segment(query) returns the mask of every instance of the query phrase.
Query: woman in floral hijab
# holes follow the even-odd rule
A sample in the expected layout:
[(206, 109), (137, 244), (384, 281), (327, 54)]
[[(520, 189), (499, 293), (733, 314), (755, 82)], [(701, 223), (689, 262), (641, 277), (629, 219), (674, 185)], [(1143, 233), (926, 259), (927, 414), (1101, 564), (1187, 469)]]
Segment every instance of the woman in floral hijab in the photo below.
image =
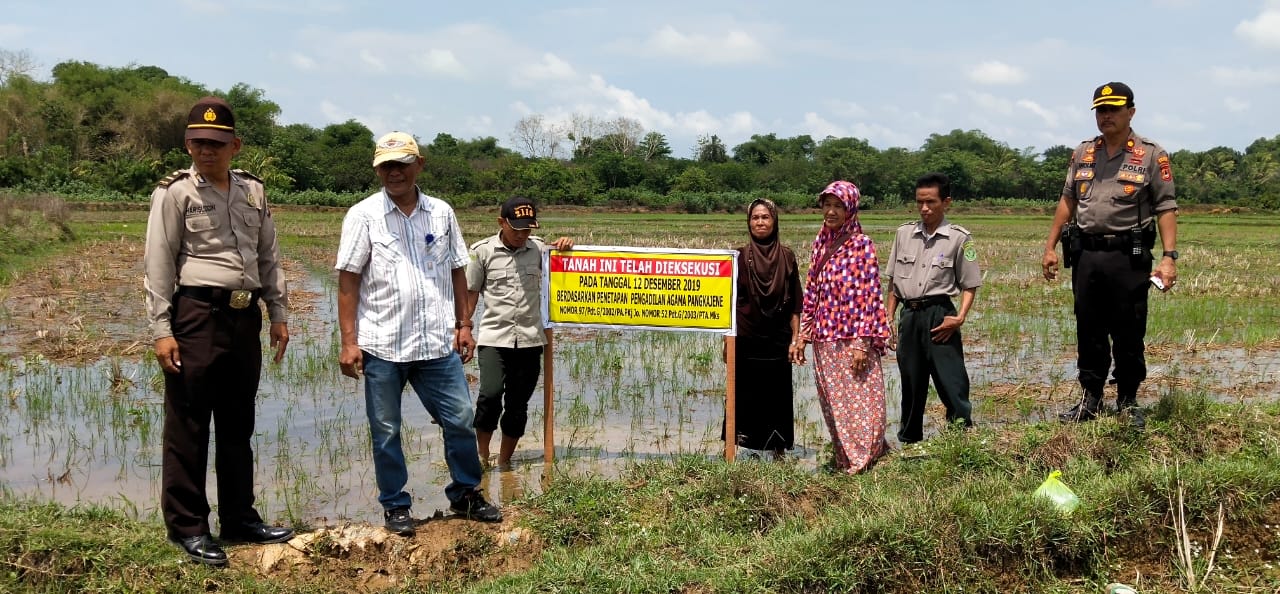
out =
[(876, 251), (872, 239), (863, 233), (857, 216), (860, 195), (856, 185), (846, 181), (835, 181), (818, 194), (825, 221), (813, 243), (811, 263), (804, 294), (800, 336), (797, 346), (801, 351), (806, 343), (813, 342), (815, 375), (820, 405), (831, 435), (836, 469), (851, 473), (862, 472), (889, 450), (884, 437), (886, 416), (881, 357), (890, 333), (886, 320)]

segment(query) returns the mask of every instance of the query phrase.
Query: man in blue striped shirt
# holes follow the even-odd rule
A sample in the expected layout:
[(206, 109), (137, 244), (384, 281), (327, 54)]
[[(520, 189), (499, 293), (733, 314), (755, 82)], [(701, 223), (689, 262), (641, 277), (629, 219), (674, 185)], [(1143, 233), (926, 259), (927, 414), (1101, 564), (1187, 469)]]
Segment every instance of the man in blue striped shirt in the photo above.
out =
[(342, 374), (355, 378), (364, 377), (366, 406), (370, 427), (376, 480), (387, 530), (406, 536), (414, 534), (410, 494), (404, 491), (408, 476), (401, 440), (401, 397), (406, 383), (411, 385), (426, 409), (442, 428), (446, 461), (452, 480), (444, 489), (452, 511), (472, 519), (493, 522), (502, 520), (499, 509), (485, 500), (478, 488), (482, 473), (473, 426), (474, 412), (462, 364), (472, 358), (475, 341), (463, 310), (466, 304), (468, 251), (452, 208), (447, 203), (422, 193), (415, 183), (424, 163), (413, 136), (395, 131), (378, 139), (372, 164), (383, 186), (379, 192), (354, 205), (345, 216), (335, 268), (339, 274), (338, 312), (341, 340), (339, 359)]

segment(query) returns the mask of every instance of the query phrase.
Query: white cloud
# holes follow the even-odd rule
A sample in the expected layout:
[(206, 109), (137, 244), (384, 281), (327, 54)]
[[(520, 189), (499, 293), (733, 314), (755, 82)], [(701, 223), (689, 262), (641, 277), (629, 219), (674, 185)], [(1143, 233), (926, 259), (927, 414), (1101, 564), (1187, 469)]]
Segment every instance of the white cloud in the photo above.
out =
[(1057, 114), (1033, 101), (1028, 99), (1021, 99), (1015, 102), (1017, 106), (1040, 117), (1048, 127), (1055, 128), (1059, 126), (1059, 118)]
[(317, 63), (311, 58), (299, 52), (291, 52), (287, 57), (288, 62), (296, 68), (305, 71), (314, 71), (317, 67)]
[[(855, 102), (835, 100), (828, 100), (826, 103), (833, 114), (840, 117), (850, 119), (855, 119), (867, 117), (868, 111), (864, 108)], [(806, 118), (810, 115), (815, 115), (817, 114), (807, 113)]]
[(1251, 107), (1249, 102), (1232, 97), (1226, 97), (1224, 100), (1224, 105), (1227, 110), (1233, 112), (1238, 113), (1246, 111)]
[(988, 93), (970, 92), (968, 97), (983, 111), (1003, 115), (1012, 115), (1014, 111), (1014, 102), (1008, 99), (1002, 98)]
[(1259, 15), (1252, 20), (1241, 21), (1234, 30), (1236, 36), (1257, 47), (1265, 49), (1280, 49), (1280, 5), (1272, 1), (1269, 7), (1264, 9)]
[(737, 30), (729, 31), (719, 37), (697, 34), (684, 34), (670, 25), (666, 25), (651, 35), (645, 43), (647, 50), (658, 54), (704, 64), (736, 64), (757, 63), (765, 60), (766, 54), (764, 46), (748, 33)]
[(439, 74), (457, 77), (466, 76), (466, 69), (458, 60), (451, 50), (431, 49), (413, 57), (413, 61), (425, 72), (433, 74)]
[(1210, 76), (1216, 83), (1226, 86), (1262, 86), (1274, 84), (1280, 82), (1280, 72), (1273, 69), (1262, 69), (1246, 67), (1235, 68), (1231, 67), (1213, 67), (1210, 71)]
[(548, 52), (543, 54), (542, 59), (538, 62), (519, 67), (512, 76), (512, 84), (516, 86), (528, 86), (543, 82), (554, 82), (571, 80), (577, 77), (575, 69), (566, 61), (552, 53)]
[(988, 61), (980, 64), (969, 71), (969, 78), (975, 82), (982, 84), (999, 85), (1017, 84), (1025, 80), (1026, 76), (1021, 69), (999, 61)]
[(1181, 118), (1177, 116), (1164, 113), (1159, 113), (1152, 117), (1152, 122), (1155, 127), (1178, 132), (1199, 132), (1205, 130), (1206, 126), (1202, 123)]
[(493, 118), (487, 115), (469, 116), (465, 119), (464, 129), (470, 133), (480, 136), (488, 136), (495, 135)]
[(803, 117), (803, 122), (800, 126), (800, 131), (805, 134), (808, 134), (816, 140), (822, 140), (828, 136), (837, 137), (846, 137), (850, 135), (849, 131), (844, 127), (825, 119), (813, 112), (806, 112)]

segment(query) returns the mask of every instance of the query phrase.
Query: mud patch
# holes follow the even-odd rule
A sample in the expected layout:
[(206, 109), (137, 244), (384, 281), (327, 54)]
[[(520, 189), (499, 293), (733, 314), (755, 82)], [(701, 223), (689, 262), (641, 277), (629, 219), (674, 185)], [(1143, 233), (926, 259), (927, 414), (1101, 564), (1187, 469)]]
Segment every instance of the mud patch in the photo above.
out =
[(418, 521), (416, 534), (411, 537), (396, 536), (378, 526), (351, 524), (301, 534), (286, 544), (233, 547), (229, 551), (234, 566), (256, 574), (267, 580), (299, 581), (316, 584), (335, 592), (379, 592), (401, 588), (407, 585), (463, 585), (529, 569), (543, 547), (530, 530), (517, 526), (515, 517), (508, 517), (503, 523), (483, 524), (437, 513), (432, 519)]

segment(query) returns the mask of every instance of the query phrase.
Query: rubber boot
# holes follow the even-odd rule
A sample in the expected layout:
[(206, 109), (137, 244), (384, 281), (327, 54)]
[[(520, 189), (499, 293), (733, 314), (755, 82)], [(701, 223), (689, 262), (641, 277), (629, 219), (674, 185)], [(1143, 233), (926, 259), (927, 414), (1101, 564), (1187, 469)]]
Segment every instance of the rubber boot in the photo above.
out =
[(1136, 399), (1136, 394), (1124, 394), (1117, 397), (1117, 409), (1118, 413), (1122, 418), (1127, 417), (1130, 426), (1136, 431), (1143, 431), (1145, 428), (1145, 420), (1143, 412)]
[(1097, 393), (1086, 391), (1080, 402), (1069, 410), (1059, 414), (1060, 421), (1065, 422), (1084, 422), (1093, 420), (1099, 416), (1101, 409), (1101, 398)]

